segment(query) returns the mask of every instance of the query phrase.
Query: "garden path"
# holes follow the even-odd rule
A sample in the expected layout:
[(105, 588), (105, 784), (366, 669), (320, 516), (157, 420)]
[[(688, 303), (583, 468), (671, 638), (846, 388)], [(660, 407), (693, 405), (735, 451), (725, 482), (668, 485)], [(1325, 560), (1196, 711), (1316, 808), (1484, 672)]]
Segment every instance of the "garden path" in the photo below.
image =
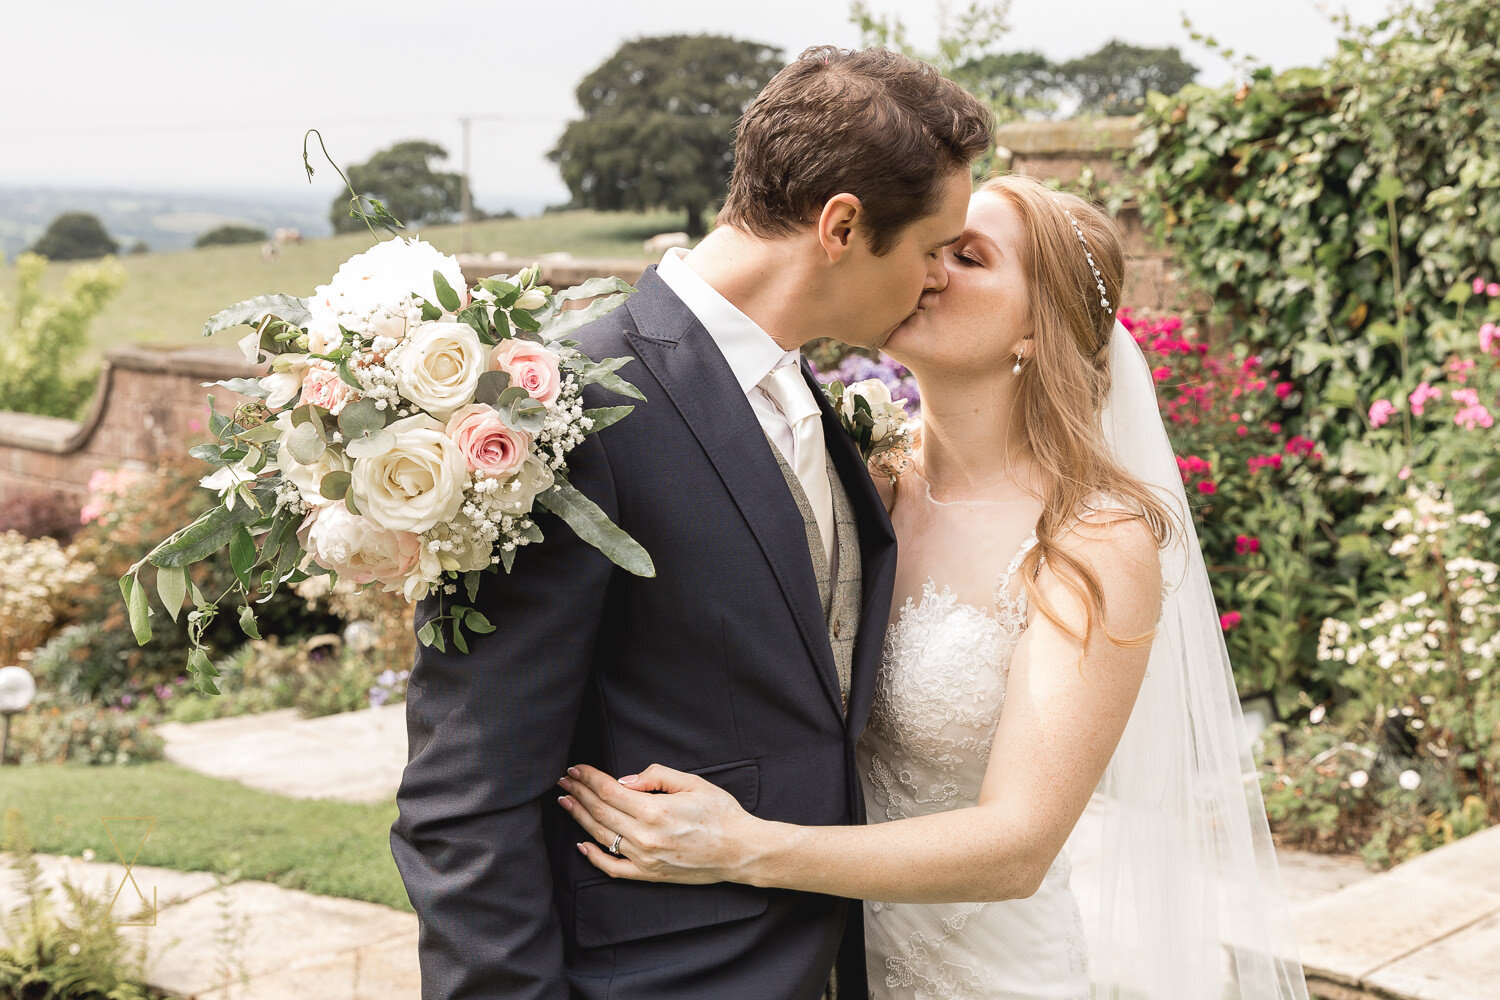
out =
[[(1313, 994), (1328, 1000), (1497, 1000), (1500, 980), (1500, 827), (1479, 833), (1380, 874), (1370, 874), (1358, 860), (1282, 851), (1281, 868)], [(135, 867), (136, 884), (159, 893), (158, 926), (131, 932), (153, 934), (152, 984), (207, 1000), (356, 997), (371, 1000), (418, 997), (417, 917), (371, 903), (331, 898), (248, 880), (220, 886), (214, 875)], [(393, 795), (406, 757), (402, 704), (314, 719), (299, 719), (290, 711), (161, 727), (170, 759), (189, 767), (285, 795), (375, 801)], [(114, 889), (125, 879), (123, 865), (38, 855), (52, 880), (66, 866)], [(0, 873), (0, 911), (16, 904), (18, 894)], [(236, 985), (225, 991), (226, 970)]]

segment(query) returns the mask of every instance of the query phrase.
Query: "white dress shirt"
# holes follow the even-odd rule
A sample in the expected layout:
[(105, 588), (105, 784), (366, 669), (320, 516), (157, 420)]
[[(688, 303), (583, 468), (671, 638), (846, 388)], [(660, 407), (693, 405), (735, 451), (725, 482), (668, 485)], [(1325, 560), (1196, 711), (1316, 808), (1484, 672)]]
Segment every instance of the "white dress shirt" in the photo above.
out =
[[(783, 349), (753, 320), (725, 298), (686, 263), (687, 250), (679, 247), (666, 250), (656, 273), (697, 317), (721, 352), (766, 434), (778, 448), (791, 468), (797, 468), (793, 432), (781, 409), (758, 384), (770, 373), (785, 364), (800, 364), (801, 352)], [(830, 578), (837, 581), (837, 537), (831, 539)]]

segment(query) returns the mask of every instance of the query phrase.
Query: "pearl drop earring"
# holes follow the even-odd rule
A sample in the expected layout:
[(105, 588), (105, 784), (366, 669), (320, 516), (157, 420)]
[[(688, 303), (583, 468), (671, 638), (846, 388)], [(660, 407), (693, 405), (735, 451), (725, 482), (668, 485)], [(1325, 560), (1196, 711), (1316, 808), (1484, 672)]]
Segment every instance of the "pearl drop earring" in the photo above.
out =
[(1017, 350), (1016, 355), (1017, 360), (1013, 367), (1012, 372), (1015, 375), (1019, 375), (1021, 368), (1021, 363), (1024, 352), (1024, 347)]

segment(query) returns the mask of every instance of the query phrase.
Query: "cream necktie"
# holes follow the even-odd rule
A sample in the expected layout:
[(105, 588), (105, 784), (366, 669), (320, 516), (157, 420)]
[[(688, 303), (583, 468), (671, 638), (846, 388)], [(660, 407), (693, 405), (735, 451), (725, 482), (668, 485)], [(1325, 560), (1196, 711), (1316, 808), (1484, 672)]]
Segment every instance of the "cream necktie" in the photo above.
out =
[(793, 436), (793, 454), (788, 460), (812, 507), (818, 526), (826, 557), (831, 567), (837, 539), (831, 488), (828, 480), (825, 445), (820, 411), (797, 363), (786, 363), (774, 370), (760, 381), (759, 386), (777, 405), (789, 423)]

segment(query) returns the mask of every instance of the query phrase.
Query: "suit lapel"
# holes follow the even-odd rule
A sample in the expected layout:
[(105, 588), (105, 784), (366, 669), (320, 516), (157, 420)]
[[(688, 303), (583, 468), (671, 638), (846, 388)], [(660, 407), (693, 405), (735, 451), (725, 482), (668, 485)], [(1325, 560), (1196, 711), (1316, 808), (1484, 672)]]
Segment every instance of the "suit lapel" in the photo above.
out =
[(856, 737), (863, 729), (872, 706), (876, 677), (880, 664), (894, 581), (896, 541), (888, 514), (859, 452), (804, 360), (803, 371), (820, 406), (826, 445), (855, 513), (859, 529), (861, 560), (862, 592), (860, 625), (851, 663), (851, 690), (847, 718), (848, 731)]
[(654, 267), (647, 269), (626, 303), (637, 329), (625, 333), (639, 360), (650, 370), (703, 448), (758, 542), (789, 607), (831, 703), (841, 720), (844, 714), (837, 675), (807, 541), (806, 528), (753, 409), (724, 358), (701, 323), (656, 275)]

